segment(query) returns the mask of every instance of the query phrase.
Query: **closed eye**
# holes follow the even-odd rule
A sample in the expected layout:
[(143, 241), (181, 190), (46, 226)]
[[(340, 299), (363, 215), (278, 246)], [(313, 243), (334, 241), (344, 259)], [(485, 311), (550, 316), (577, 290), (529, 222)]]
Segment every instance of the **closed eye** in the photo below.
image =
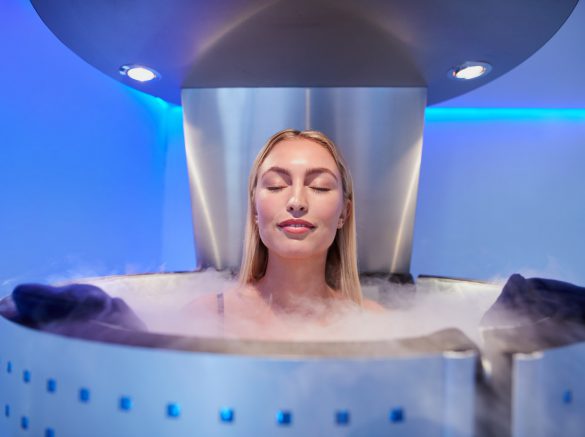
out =
[[(309, 187), (312, 189), (317, 192), (322, 193), (326, 192), (331, 191), (331, 190), (327, 188), (313, 187)], [(276, 192), (281, 190), (285, 188), (286, 187), (272, 186), (271, 187), (267, 187), (267, 191), (268, 190), (272, 192)]]

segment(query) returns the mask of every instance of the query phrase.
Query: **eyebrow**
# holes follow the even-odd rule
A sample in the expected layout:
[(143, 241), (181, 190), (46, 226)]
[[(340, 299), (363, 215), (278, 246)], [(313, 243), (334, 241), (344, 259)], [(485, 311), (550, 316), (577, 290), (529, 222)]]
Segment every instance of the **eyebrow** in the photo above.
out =
[[(324, 167), (316, 167), (307, 169), (305, 173), (305, 177), (318, 173), (327, 173), (334, 177), (337, 182), (338, 180), (337, 176), (329, 169)], [(276, 166), (272, 166), (263, 173), (261, 177), (264, 177), (268, 172), (273, 171), (290, 177), (291, 173), (287, 169), (280, 167)]]

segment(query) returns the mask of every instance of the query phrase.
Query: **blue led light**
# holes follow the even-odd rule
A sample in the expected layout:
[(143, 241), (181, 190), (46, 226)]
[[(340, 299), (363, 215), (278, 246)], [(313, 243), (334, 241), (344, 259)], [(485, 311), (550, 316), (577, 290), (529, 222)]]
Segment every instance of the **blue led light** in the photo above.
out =
[(563, 401), (565, 404), (569, 404), (572, 403), (573, 397), (572, 391), (570, 390), (565, 390), (563, 394)]
[(167, 406), (167, 416), (171, 418), (176, 418), (180, 416), (181, 412), (181, 408), (179, 404), (175, 403), (169, 403)]
[(48, 379), (47, 382), (47, 392), (51, 393), (55, 393), (57, 388), (57, 385), (56, 380), (52, 379)]
[(470, 108), (432, 107), (425, 110), (425, 122), (452, 122), (475, 121), (491, 121), (495, 120), (510, 121), (510, 120), (523, 121), (538, 120), (543, 121), (550, 120), (585, 121), (585, 109), (565, 109), (543, 108)]
[(31, 379), (31, 375), (30, 371), (26, 370), (24, 370), (23, 373), (23, 380), (25, 383), (29, 383)]
[(55, 433), (53, 429), (49, 428), (48, 427), (45, 431), (45, 436), (43, 437), (55, 437)]
[(292, 414), (290, 411), (284, 410), (279, 410), (276, 415), (276, 420), (279, 425), (286, 426), (290, 425), (292, 422)]
[(389, 414), (389, 418), (390, 422), (395, 423), (399, 423), (404, 421), (404, 412), (402, 408), (395, 408), (391, 410)]
[(4, 409), (4, 413), (5, 417), (9, 417), (10, 415), (10, 406), (7, 404), (6, 404)]
[(229, 423), (233, 422), (235, 418), (235, 414), (233, 409), (231, 408), (221, 408), (219, 412), (219, 417), (221, 422), (228, 423)]
[(28, 417), (24, 416), (21, 419), (21, 427), (23, 430), (27, 430), (29, 426), (29, 421)]
[(83, 403), (88, 403), (90, 400), (90, 390), (86, 388), (81, 388), (79, 391), (79, 401)]
[(124, 396), (120, 398), (119, 405), (120, 410), (127, 411), (131, 410), (133, 407), (133, 402), (131, 398), (126, 396)]
[(335, 422), (339, 425), (348, 425), (350, 421), (350, 416), (349, 411), (345, 410), (340, 410), (335, 413)]
[(8, 361), (6, 367), (6, 371), (7, 373), (11, 373), (12, 371), (12, 362), (10, 361)]

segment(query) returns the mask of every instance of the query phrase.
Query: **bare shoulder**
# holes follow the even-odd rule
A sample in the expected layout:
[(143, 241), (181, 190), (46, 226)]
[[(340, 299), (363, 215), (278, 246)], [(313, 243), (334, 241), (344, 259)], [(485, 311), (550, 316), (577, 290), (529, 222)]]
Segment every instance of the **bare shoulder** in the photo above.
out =
[(364, 299), (362, 305), (363, 308), (368, 311), (374, 313), (383, 313), (387, 312), (387, 309), (377, 302), (373, 300), (368, 299)]
[(217, 294), (212, 292), (210, 293), (205, 293), (196, 297), (184, 306), (182, 310), (183, 313), (191, 314), (195, 314), (203, 312), (207, 313), (211, 312), (216, 311), (217, 305)]
[[(211, 312), (216, 313), (218, 310), (218, 292), (210, 292), (208, 293), (204, 293), (197, 296), (183, 307), (183, 312), (190, 313), (207, 313)], [(237, 298), (238, 292), (242, 288), (235, 284), (234, 286), (228, 287), (222, 290), (221, 294), (223, 298), (224, 305), (229, 306), (232, 310), (238, 306)]]

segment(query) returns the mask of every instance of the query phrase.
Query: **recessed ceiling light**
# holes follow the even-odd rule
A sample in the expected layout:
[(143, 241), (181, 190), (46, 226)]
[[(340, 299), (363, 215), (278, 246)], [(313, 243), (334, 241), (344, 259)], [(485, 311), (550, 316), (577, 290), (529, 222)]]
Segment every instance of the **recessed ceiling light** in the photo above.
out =
[(150, 68), (144, 66), (136, 65), (123, 65), (119, 70), (120, 74), (127, 76), (132, 79), (141, 82), (146, 82), (150, 81), (154, 79), (160, 78), (160, 74), (154, 70)]
[(469, 61), (460, 65), (449, 70), (448, 75), (450, 78), (458, 80), (468, 80), (477, 78), (485, 75), (489, 73), (492, 68), (490, 64), (482, 62)]

